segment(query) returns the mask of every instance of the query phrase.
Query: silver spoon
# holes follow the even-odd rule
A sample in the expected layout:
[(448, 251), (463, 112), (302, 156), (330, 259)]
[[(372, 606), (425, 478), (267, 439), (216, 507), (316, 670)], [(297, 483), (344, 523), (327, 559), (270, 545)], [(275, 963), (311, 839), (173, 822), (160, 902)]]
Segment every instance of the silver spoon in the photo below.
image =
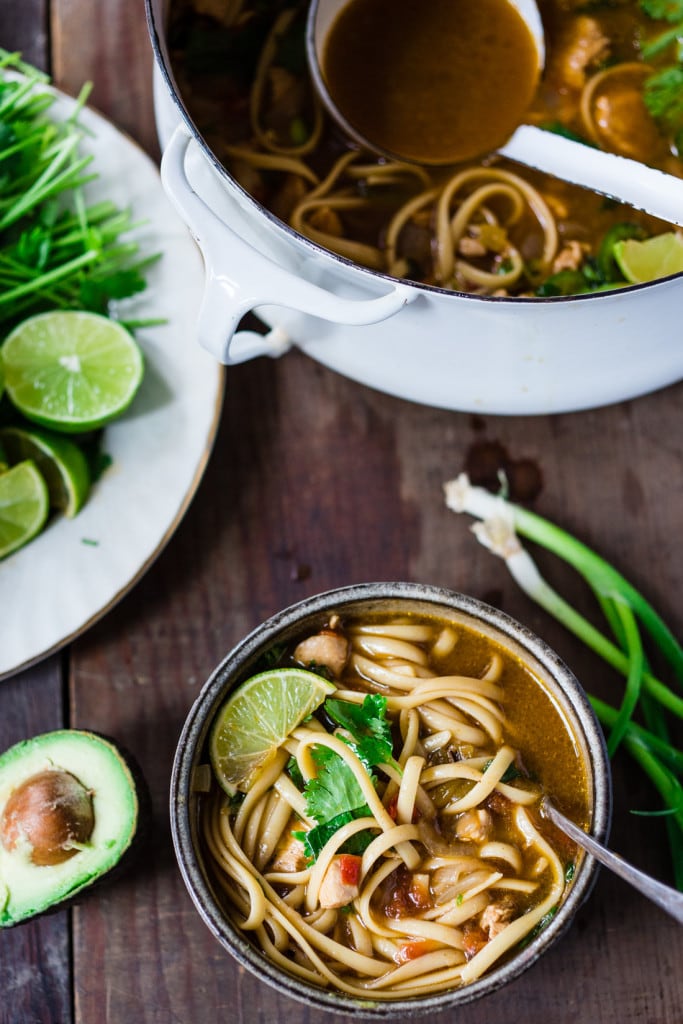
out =
[[(683, 180), (631, 159), (594, 148), (531, 125), (521, 125), (497, 152), (508, 159), (593, 191), (678, 226), (683, 226)], [(327, 35), (339, 11), (353, 0), (311, 0), (306, 31), (306, 46), (309, 66), (315, 86), (325, 106), (345, 132), (359, 144), (370, 150), (384, 155), (372, 141), (362, 137), (337, 108), (334, 99), (328, 92), (321, 66)], [(509, 0), (525, 20), (536, 45), (540, 70), (545, 65), (545, 47), (542, 23), (536, 0)]]
[(632, 885), (644, 896), (659, 906), (677, 921), (683, 925), (683, 893), (659, 882), (630, 864), (617, 854), (604, 847), (554, 807), (548, 797), (543, 797), (540, 806), (541, 813), (603, 865)]

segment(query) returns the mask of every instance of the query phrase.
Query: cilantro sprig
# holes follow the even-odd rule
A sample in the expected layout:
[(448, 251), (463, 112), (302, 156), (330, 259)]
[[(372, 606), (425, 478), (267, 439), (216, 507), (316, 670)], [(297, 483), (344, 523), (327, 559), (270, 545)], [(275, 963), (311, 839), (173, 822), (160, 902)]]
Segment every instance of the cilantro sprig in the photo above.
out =
[[(108, 315), (110, 303), (131, 296), (147, 287), (144, 272), (157, 257), (139, 258), (139, 245), (124, 237), (136, 227), (128, 210), (121, 210), (110, 200), (88, 206), (83, 187), (98, 177), (91, 167), (93, 156), (80, 152), (85, 133), (78, 118), (89, 94), (89, 85), (83, 88), (71, 116), (63, 120), (52, 119), (49, 114), (57, 96), (46, 89), (47, 77), (8, 52), (0, 50), (0, 324), (5, 330), (18, 320), (49, 308), (78, 308)], [(7, 72), (18, 72), (25, 76), (22, 80)]]
[(643, 59), (647, 62), (664, 55), (668, 50), (673, 49), (670, 63), (660, 68), (645, 80), (644, 101), (650, 113), (660, 126), (673, 140), (680, 156), (683, 152), (683, 0), (641, 0), (641, 8), (651, 19), (668, 23), (670, 27), (644, 42), (641, 48)]
[[(352, 769), (340, 755), (322, 744), (317, 744), (310, 749), (318, 773), (304, 785), (307, 815), (317, 823), (308, 832), (298, 831), (292, 834), (302, 841), (308, 858), (315, 860), (329, 839), (346, 823), (372, 814)], [(387, 698), (377, 694), (366, 695), (361, 705), (328, 697), (323, 706), (325, 712), (343, 731), (337, 734), (356, 754), (366, 769), (374, 786), (378, 782), (372, 769), (383, 764), (391, 764), (400, 772), (400, 767), (394, 759), (390, 723), (386, 717)], [(373, 837), (372, 831), (366, 830), (355, 835), (343, 845), (342, 852), (361, 854)]]

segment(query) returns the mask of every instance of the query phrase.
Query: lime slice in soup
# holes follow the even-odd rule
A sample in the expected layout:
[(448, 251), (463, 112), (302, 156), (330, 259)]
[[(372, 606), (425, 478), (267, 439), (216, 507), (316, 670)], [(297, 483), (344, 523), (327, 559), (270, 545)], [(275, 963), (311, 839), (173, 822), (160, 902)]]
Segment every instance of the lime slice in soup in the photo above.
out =
[(80, 448), (69, 439), (38, 428), (30, 429), (10, 426), (0, 429), (0, 448), (11, 465), (29, 459), (33, 460), (44, 478), (48, 487), (50, 506), (64, 512), (67, 517), (74, 517), (86, 500), (90, 486), (90, 474), (86, 458)]
[(217, 714), (210, 736), (210, 759), (219, 784), (229, 792), (236, 790), (246, 792), (260, 772), (273, 760), (278, 748), (291, 732), (335, 690), (335, 686), (314, 673), (296, 668), (286, 668), (267, 671), (254, 676), (243, 683), (230, 697)]
[(4, 557), (31, 540), (43, 528), (49, 512), (49, 500), (47, 486), (42, 476), (32, 461), (27, 460), (0, 474), (0, 558)]
[(683, 272), (683, 234), (678, 232), (668, 232), (644, 240), (626, 239), (616, 243), (614, 247), (614, 256), (621, 271), (630, 283), (643, 283)]
[(142, 353), (130, 333), (120, 324), (100, 315), (77, 311), (52, 311), (29, 318), (14, 329), (7, 338), (2, 349), (6, 389), (14, 405), (30, 420), (57, 430), (68, 432), (83, 432), (101, 427), (122, 413), (130, 404), (142, 381), (144, 370)]

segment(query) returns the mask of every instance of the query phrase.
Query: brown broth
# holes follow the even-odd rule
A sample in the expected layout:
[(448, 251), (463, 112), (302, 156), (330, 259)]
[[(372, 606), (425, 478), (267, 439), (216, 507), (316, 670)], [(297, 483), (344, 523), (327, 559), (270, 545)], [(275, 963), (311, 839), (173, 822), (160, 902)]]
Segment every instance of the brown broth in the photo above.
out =
[(346, 120), (365, 138), (390, 154), (428, 164), (448, 163), (484, 155), (501, 145), (521, 122), (534, 94), (539, 71), (535, 43), (521, 15), (507, 0), (432, 0), (420, 6), (412, 0), (353, 0), (340, 12), (328, 35), (322, 65), (328, 90)]
[[(489, 637), (463, 625), (422, 616), (410, 616), (410, 623), (430, 622), (434, 625), (450, 625), (456, 628), (458, 640), (451, 654), (441, 659), (430, 659), (430, 667), (439, 674), (481, 677), (489, 666), (494, 652), (502, 658), (503, 669), (499, 684), (505, 691), (504, 711), (509, 727), (503, 739), (520, 752), (526, 770), (568, 815), (584, 826), (589, 824), (588, 781), (578, 742), (564, 714), (539, 677), (515, 654)], [(364, 622), (386, 621), (389, 616), (366, 616)]]

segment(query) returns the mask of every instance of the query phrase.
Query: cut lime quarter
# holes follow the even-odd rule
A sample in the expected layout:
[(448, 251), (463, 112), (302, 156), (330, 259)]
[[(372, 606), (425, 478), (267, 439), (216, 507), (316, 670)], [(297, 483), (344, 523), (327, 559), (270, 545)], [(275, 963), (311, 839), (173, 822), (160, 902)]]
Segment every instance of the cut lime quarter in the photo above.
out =
[(47, 486), (43, 477), (31, 460), (25, 460), (0, 475), (0, 559), (19, 548), (39, 533), (46, 521), (49, 511), (49, 499)]
[(667, 232), (644, 240), (626, 239), (616, 243), (614, 247), (614, 257), (626, 280), (632, 283), (643, 283), (683, 272), (683, 232)]
[(291, 732), (335, 690), (335, 686), (315, 673), (297, 668), (285, 668), (272, 670), (255, 675), (242, 684), (219, 710), (212, 728), (210, 739), (210, 759), (219, 784), (228, 791), (247, 791), (255, 779), (273, 759), (279, 747)]
[(0, 448), (11, 466), (30, 458), (36, 465), (47, 484), (51, 507), (63, 512), (68, 517), (74, 517), (86, 501), (90, 487), (90, 474), (86, 458), (80, 448), (68, 438), (41, 428), (28, 428), (9, 426), (0, 429)]
[(101, 427), (121, 414), (131, 403), (142, 381), (144, 368), (141, 350), (129, 332), (117, 322), (93, 313), (76, 311), (51, 311), (26, 319), (10, 333), (1, 349), (6, 389), (13, 404), (29, 419), (44, 426), (66, 432), (84, 432)]

